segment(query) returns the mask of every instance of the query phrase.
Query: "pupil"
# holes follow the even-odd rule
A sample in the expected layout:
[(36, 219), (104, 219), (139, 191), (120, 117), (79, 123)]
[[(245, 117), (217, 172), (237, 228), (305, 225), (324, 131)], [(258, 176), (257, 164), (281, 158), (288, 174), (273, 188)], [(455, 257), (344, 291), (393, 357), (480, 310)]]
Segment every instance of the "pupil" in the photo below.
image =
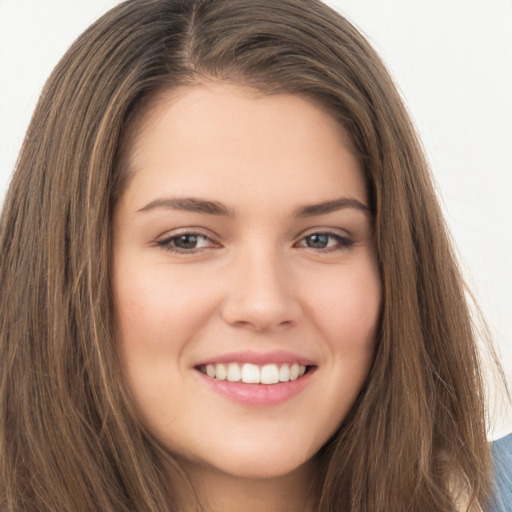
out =
[(307, 242), (308, 247), (315, 248), (323, 248), (327, 247), (328, 243), (328, 235), (322, 234), (315, 234), (308, 237)]
[(190, 234), (186, 234), (180, 236), (176, 238), (175, 243), (176, 246), (183, 249), (188, 249), (195, 248), (197, 244), (197, 235)]

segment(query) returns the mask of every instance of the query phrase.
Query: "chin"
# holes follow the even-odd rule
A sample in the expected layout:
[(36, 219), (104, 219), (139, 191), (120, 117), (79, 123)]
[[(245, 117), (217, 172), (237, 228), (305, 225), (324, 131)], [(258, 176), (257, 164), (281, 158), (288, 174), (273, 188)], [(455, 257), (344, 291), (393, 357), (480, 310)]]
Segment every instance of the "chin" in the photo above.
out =
[(182, 455), (179, 458), (185, 469), (224, 476), (230, 478), (253, 480), (263, 480), (280, 478), (308, 468), (314, 464), (314, 454), (305, 453), (285, 444), (278, 446), (274, 444), (266, 448), (253, 441), (250, 447), (232, 446), (226, 449), (221, 447), (217, 452), (211, 453), (211, 457), (202, 457)]
[(241, 478), (251, 480), (260, 480), (275, 479), (285, 477), (306, 468), (309, 464), (311, 459), (307, 460), (297, 460), (293, 459), (283, 460), (270, 459), (266, 457), (261, 457), (261, 453), (257, 459), (248, 460), (243, 463), (237, 462), (237, 464), (226, 464), (224, 473), (237, 478)]

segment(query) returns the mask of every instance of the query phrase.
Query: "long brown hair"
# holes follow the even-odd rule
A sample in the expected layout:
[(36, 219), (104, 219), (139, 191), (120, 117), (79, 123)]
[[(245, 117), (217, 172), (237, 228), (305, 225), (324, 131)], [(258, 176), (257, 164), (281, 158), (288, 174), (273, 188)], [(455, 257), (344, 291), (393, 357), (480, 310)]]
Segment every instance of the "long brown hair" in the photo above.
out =
[(160, 449), (135, 419), (116, 352), (110, 275), (112, 212), (118, 196), (129, 177), (122, 160), (122, 147), (138, 113), (158, 91), (212, 79), (251, 86), (267, 94), (286, 93), (307, 95), (333, 115), (349, 132), (362, 163), (374, 214), (374, 229), (383, 289), (383, 307), (374, 365), (352, 411), (320, 454), (323, 471), (316, 510), (324, 512), (455, 511), (451, 476), (470, 495), (484, 503), (489, 489), (490, 469), (480, 364), (464, 289), (420, 144), (396, 89), (376, 53), (350, 23), (318, 0), (127, 0), (104, 15), (73, 44), (47, 82), (29, 128), (3, 210), (0, 237), (0, 509), (9, 511), (158, 512), (177, 510), (161, 465)]

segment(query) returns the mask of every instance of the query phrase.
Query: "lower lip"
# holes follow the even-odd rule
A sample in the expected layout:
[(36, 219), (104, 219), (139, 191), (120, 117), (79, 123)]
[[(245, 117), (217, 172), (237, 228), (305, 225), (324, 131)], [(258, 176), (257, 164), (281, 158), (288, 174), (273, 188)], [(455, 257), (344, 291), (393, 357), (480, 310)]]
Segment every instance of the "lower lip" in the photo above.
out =
[(231, 400), (245, 405), (256, 406), (267, 406), (281, 404), (291, 399), (306, 387), (310, 381), (315, 368), (310, 368), (304, 375), (296, 380), (268, 385), (262, 384), (247, 384), (240, 382), (232, 382), (225, 380), (219, 380), (211, 378), (201, 372), (197, 371), (203, 380), (213, 390), (217, 393)]

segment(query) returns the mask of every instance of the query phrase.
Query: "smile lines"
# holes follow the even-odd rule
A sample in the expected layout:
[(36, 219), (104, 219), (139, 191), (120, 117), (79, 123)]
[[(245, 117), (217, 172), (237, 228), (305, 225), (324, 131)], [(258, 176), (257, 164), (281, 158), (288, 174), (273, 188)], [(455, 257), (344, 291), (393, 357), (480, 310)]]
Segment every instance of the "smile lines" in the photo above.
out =
[(212, 364), (202, 365), (198, 367), (199, 371), (211, 378), (218, 380), (226, 380), (232, 382), (241, 382), (249, 384), (263, 384), (267, 385), (293, 381), (304, 375), (307, 367), (296, 363), (290, 364), (268, 364), (260, 366), (250, 363), (240, 364), (235, 362), (226, 364)]

